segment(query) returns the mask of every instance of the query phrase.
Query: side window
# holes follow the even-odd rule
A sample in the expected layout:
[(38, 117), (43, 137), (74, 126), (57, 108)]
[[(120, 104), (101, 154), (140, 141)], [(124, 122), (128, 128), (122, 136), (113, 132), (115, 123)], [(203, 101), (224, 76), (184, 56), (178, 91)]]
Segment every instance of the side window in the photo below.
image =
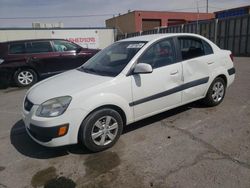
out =
[(27, 52), (30, 53), (42, 53), (51, 52), (53, 51), (51, 45), (49, 41), (43, 41), (39, 42), (32, 42), (27, 44)]
[(25, 53), (25, 44), (23, 43), (17, 43), (13, 44), (10, 44), (9, 47), (9, 54), (21, 54)]
[(58, 40), (54, 40), (54, 45), (55, 51), (59, 52), (68, 51), (72, 51), (77, 50), (78, 46), (70, 42)]
[(173, 41), (172, 39), (165, 39), (158, 42), (147, 49), (145, 53), (139, 58), (138, 62), (141, 63), (145, 63), (149, 64), (154, 68), (156, 68), (164, 66), (169, 65), (176, 62), (176, 56)]
[(213, 54), (213, 50), (211, 46), (205, 41), (203, 41), (204, 51), (205, 51), (205, 55)]
[(202, 41), (200, 39), (191, 37), (180, 37), (178, 38), (181, 51), (182, 59), (185, 60), (186, 60), (198, 57), (205, 55), (205, 53)]

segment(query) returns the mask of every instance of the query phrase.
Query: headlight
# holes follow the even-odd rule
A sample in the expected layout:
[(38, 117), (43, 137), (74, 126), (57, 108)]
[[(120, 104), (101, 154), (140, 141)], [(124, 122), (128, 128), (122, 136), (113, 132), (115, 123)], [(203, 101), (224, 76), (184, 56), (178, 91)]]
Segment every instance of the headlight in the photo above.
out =
[(5, 61), (3, 59), (0, 59), (0, 64), (1, 64)]
[(36, 115), (42, 117), (54, 117), (62, 115), (65, 112), (71, 101), (72, 97), (68, 96), (63, 96), (65, 97), (60, 97), (51, 99), (41, 104), (38, 108), (36, 112)]

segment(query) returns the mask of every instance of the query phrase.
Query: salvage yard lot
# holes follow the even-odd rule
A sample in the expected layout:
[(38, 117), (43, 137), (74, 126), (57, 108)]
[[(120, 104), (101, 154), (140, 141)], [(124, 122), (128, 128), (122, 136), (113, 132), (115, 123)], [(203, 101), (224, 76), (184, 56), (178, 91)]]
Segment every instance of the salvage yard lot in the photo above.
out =
[(203, 188), (218, 187), (250, 187), (250, 62), (250, 58), (235, 58), (236, 79), (232, 86), (228, 88), (226, 96), (222, 104), (216, 107), (209, 108), (193, 103), (146, 119), (126, 127), (122, 136), (114, 147), (106, 151), (98, 153), (91, 153), (77, 145), (58, 148), (48, 148), (40, 146), (30, 139), (25, 131), (23, 122), (21, 120), (21, 111), (22, 101), (27, 89), (10, 88), (0, 90), (0, 188), (11, 187), (93, 187), (136, 187), (191, 187)]

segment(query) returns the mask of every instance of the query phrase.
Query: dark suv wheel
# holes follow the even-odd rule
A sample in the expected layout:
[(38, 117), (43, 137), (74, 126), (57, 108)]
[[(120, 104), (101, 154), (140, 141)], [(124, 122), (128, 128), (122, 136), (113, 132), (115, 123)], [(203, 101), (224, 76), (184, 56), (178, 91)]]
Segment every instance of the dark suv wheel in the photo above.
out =
[(37, 82), (37, 76), (36, 72), (31, 69), (21, 69), (17, 71), (16, 71), (14, 75), (14, 80), (16, 84), (20, 87), (30, 86)]
[(222, 77), (217, 77), (212, 83), (210, 86), (206, 96), (203, 100), (204, 103), (209, 106), (215, 106), (219, 104), (223, 101), (225, 95), (226, 89), (226, 85), (224, 79), (220, 78)]
[(104, 150), (113, 146), (119, 138), (122, 132), (123, 127), (123, 123), (122, 119), (120, 115), (117, 111), (114, 110), (109, 108), (104, 108), (106, 109), (101, 109), (90, 114), (83, 122), (80, 131), (80, 139), (83, 144), (91, 151), (96, 152)]

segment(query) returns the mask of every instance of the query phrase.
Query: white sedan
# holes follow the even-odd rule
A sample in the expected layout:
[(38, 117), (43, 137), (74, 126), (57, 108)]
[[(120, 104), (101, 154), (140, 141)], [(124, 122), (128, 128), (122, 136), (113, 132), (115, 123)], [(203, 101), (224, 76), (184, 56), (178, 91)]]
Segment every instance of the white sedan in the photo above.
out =
[(44, 146), (52, 147), (73, 144), (80, 142), (90, 150), (96, 152), (106, 149), (115, 144), (122, 132), (124, 126), (164, 111), (201, 99), (209, 106), (214, 106), (220, 104), (225, 96), (226, 88), (234, 81), (235, 73), (231, 51), (222, 50), (209, 40), (199, 35), (182, 33), (180, 34), (161, 34), (141, 36), (118, 41), (101, 51), (83, 65), (77, 69), (66, 72), (43, 81), (32, 87), (25, 96), (23, 108), (23, 118), (28, 133), (32, 139)]

